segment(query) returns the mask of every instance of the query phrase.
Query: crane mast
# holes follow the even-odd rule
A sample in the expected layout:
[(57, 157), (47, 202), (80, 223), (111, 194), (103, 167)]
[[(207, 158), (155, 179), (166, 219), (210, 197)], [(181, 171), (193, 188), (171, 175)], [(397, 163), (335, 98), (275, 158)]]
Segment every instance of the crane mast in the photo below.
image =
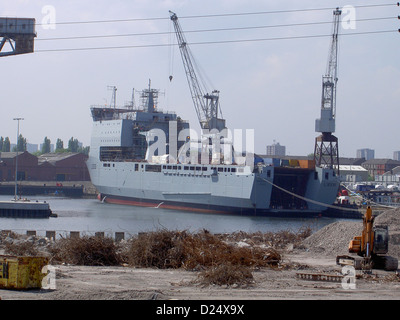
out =
[(335, 166), (339, 169), (338, 139), (332, 134), (335, 130), (336, 104), (337, 71), (338, 49), (338, 35), (341, 12), (338, 8), (333, 13), (333, 30), (330, 47), (326, 72), (322, 79), (321, 117), (316, 119), (315, 128), (316, 132), (321, 132), (320, 136), (316, 138), (314, 153), (314, 157), (316, 166), (325, 166), (331, 168)]
[(200, 125), (202, 129), (207, 129), (209, 130), (216, 129), (220, 131), (225, 128), (225, 119), (218, 118), (219, 108), (219, 91), (213, 90), (211, 94), (204, 92), (199, 82), (192, 62), (193, 58), (188, 46), (176, 14), (170, 11), (170, 18), (173, 23), (179, 47), (192, 98)]

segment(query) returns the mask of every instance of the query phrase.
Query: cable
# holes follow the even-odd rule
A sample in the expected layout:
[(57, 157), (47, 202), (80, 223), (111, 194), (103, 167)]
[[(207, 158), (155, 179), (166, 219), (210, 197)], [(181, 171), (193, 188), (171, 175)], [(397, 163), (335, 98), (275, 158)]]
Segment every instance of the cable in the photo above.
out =
[(364, 197), (364, 196), (359, 194), (359, 193), (354, 192), (347, 187), (346, 185), (342, 184), (340, 185), (345, 188), (348, 191), (354, 196), (360, 199), (361, 199), (361, 201), (365, 202), (369, 201), (372, 205), (374, 205), (378, 207), (381, 207), (391, 209), (397, 208), (397, 206), (391, 206), (378, 203), (373, 201), (369, 199)]
[[(210, 41), (190, 43), (191, 47), (193, 45), (224, 44), (233, 43), (258, 42), (265, 41), (286, 40), (301, 39), (314, 38), (331, 37), (330, 33), (329, 35), (316, 35), (294, 36), (286, 37), (264, 38), (252, 39), (232, 40)], [(73, 48), (55, 49), (43, 49), (35, 50), (35, 52), (44, 52), (79, 51), (96, 50), (119, 49), (140, 48), (163, 47), (170, 46), (170, 44), (147, 44), (145, 45), (135, 45), (121, 46), (99, 47)], [(341, 36), (361, 35), (368, 34), (374, 34), (389, 33), (394, 32), (398, 33), (398, 30), (382, 30), (380, 31), (358, 32), (343, 34)]]
[[(236, 16), (253, 15), (274, 14), (285, 13), (302, 12), (315, 11), (332, 10), (337, 9), (332, 7), (326, 7), (324, 8), (295, 9), (287, 10), (265, 11), (254, 12), (238, 13), (212, 14), (206, 15), (200, 15), (184, 16), (178, 18), (180, 19), (208, 18), (221, 17)], [(57, 22), (53, 24), (57, 25), (80, 24), (105, 23), (126, 22), (143, 21), (164, 20), (171, 19), (168, 17), (155, 17), (151, 18), (143, 18), (121, 19), (100, 20), (84, 21), (75, 21)], [(378, 7), (395, 6), (397, 3), (388, 3), (386, 4), (380, 4), (360, 5), (352, 6), (355, 8), (367, 8)], [(47, 24), (36, 24), (37, 26), (44, 25), (48, 25)]]
[(324, 203), (314, 200), (304, 197), (292, 192), (287, 190), (283, 188), (264, 178), (260, 177), (258, 177), (262, 180), (267, 182), (272, 185), (272, 186), (277, 188), (282, 191), (287, 193), (302, 200), (309, 202), (329, 208), (333, 208), (337, 209), (339, 208), (345, 211), (359, 211), (358, 209), (346, 208), (338, 206), (328, 204)]
[[(297, 194), (287, 190), (262, 177), (258, 177), (262, 180), (268, 183), (282, 191), (300, 199), (309, 202), (329, 208), (338, 209), (345, 211), (350, 211), (354, 212), (355, 211), (360, 212), (360, 210), (358, 209), (342, 207), (340, 206), (327, 204), (301, 196)], [(390, 209), (397, 208), (393, 206), (389, 206), (381, 205), (377, 203), (370, 201), (373, 204)], [(365, 198), (361, 197), (363, 200), (367, 200)]]
[[(331, 24), (333, 21), (325, 21), (321, 22), (296, 23), (290, 24), (281, 24), (273, 25), (255, 26), (241, 27), (223, 28), (207, 29), (193, 30), (185, 31), (185, 33), (198, 33), (211, 32), (230, 31), (247, 30), (258, 29), (273, 28), (284, 27), (303, 26), (312, 25), (327, 24)], [(171, 30), (167, 32), (159, 32), (137, 33), (124, 34), (104, 35), (78, 36), (67, 37), (49, 38), (39, 38), (34, 41), (62, 40), (88, 39), (97, 38), (108, 38), (119, 37), (142, 36), (165, 35), (173, 33)], [(392, 19), (397, 19), (397, 17), (381, 17), (379, 18), (373, 18), (359, 19), (355, 21), (357, 22), (372, 21)]]

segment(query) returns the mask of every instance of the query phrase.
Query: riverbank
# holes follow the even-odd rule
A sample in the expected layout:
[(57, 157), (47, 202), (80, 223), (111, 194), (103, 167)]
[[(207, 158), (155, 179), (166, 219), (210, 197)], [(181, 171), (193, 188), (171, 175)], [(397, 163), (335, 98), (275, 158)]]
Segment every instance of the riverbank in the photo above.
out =
[[(97, 196), (97, 192), (96, 189), (90, 181), (64, 181), (60, 182), (54, 181), (24, 181), (19, 181), (17, 191), (18, 195), (22, 195), (22, 197), (38, 195), (48, 195), (63, 196), (75, 198), (84, 197), (89, 198), (93, 198)], [(0, 182), (0, 194), (5, 195), (15, 195), (15, 182)]]

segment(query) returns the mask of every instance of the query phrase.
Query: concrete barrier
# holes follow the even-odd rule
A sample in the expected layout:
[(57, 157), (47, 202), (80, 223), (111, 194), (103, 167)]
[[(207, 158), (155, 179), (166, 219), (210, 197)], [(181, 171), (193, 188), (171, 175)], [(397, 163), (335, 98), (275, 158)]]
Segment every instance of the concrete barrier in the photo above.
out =
[(27, 232), (26, 230), (26, 235), (29, 236), (36, 236), (36, 231), (34, 230), (28, 230)]
[(125, 233), (123, 232), (115, 232), (115, 241), (120, 242), (120, 241), (125, 239)]
[[(114, 240), (117, 242), (121, 242), (119, 241), (125, 240), (125, 232), (115, 232), (114, 235)], [(45, 237), (51, 240), (56, 240), (56, 234), (57, 232), (53, 230), (48, 231), (47, 229), (45, 232)], [(72, 238), (78, 238), (82, 235), (80, 231), (69, 231), (69, 237)], [(38, 236), (38, 234), (36, 230), (26, 230), (26, 235), (29, 236)], [(106, 232), (102, 231), (100, 232), (96, 232), (93, 234), (97, 237), (105, 237), (105, 233)], [(8, 235), (12, 233), (14, 231), (10, 230), (0, 230), (0, 233), (4, 235)], [(146, 233), (141, 232), (137, 235), (143, 235)], [(38, 231), (40, 232), (38, 233), (42, 232), (44, 231)]]

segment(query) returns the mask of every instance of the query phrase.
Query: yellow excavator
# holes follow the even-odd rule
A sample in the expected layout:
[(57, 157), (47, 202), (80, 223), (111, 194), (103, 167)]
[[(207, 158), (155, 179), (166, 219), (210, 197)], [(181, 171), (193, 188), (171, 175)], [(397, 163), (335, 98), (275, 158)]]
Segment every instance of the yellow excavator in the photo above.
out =
[(398, 266), (398, 260), (395, 258), (387, 255), (389, 242), (388, 225), (378, 225), (374, 226), (374, 221), (375, 217), (373, 216), (371, 207), (368, 204), (363, 220), (363, 227), (361, 236), (357, 236), (352, 239), (349, 244), (349, 255), (337, 256), (336, 261), (338, 265), (349, 265), (354, 266), (354, 268), (358, 270), (383, 269), (389, 271), (397, 270)]

